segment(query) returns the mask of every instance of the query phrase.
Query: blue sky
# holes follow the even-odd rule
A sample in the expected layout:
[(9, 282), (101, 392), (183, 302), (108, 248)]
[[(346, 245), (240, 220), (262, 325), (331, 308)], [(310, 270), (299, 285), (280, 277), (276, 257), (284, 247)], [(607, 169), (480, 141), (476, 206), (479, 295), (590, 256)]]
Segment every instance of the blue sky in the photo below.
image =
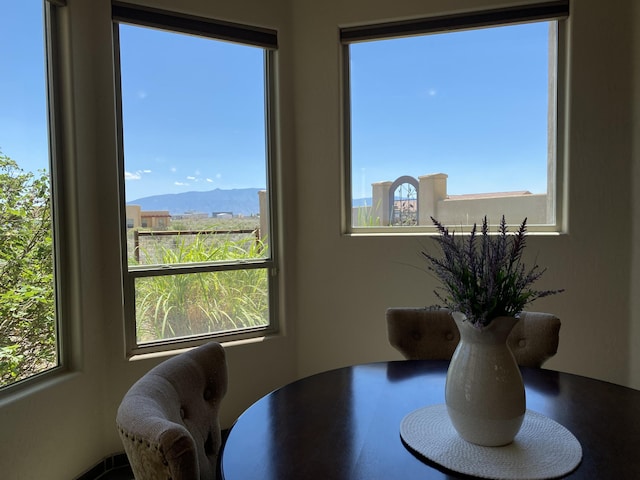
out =
[[(546, 192), (547, 137), (548, 23), (530, 24), (355, 44), (351, 46), (353, 187), (353, 198), (371, 196), (370, 183), (440, 172), (449, 174), (449, 194), (520, 190)], [(262, 49), (126, 25), (120, 28), (127, 201), (156, 194), (203, 190), (252, 187), (262, 188), (266, 185), (263, 56)], [(0, 81), (0, 150), (29, 170), (46, 167), (47, 149), (44, 72), (40, 1), (1, 2), (0, 60), (6, 73)]]
[(0, 78), (0, 151), (16, 161), (25, 171), (34, 171), (48, 167), (47, 113), (45, 108), (46, 96), (43, 34), (42, 19), (42, 1), (0, 1), (0, 16), (2, 23), (0, 30), (0, 69), (3, 73)]
[(120, 30), (125, 166), (127, 199), (131, 200), (150, 194), (175, 193), (187, 191), (252, 187), (261, 188), (266, 186), (265, 154), (264, 81), (264, 54), (262, 49), (122, 24)]
[(354, 44), (351, 48), (353, 193), (354, 198), (369, 196), (371, 182), (392, 181), (403, 175), (417, 176), (433, 173), (448, 173), (448, 193), (453, 194), (527, 190), (537, 193), (546, 192), (548, 65), (548, 23), (529, 24)]

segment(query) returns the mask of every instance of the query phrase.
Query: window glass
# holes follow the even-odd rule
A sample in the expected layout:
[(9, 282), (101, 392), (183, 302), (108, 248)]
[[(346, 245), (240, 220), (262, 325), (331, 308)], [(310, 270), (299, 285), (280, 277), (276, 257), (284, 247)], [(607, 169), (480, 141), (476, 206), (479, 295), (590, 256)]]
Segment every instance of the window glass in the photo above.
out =
[(448, 225), (468, 225), (479, 221), (486, 215), (492, 223), (498, 223), (503, 214), (514, 224), (527, 217), (530, 225), (551, 225), (555, 224), (556, 112), (556, 71), (557, 21), (519, 24), (354, 43), (347, 45), (350, 104), (350, 185), (351, 225), (354, 230), (368, 227), (431, 226), (431, 215)]
[(270, 326), (270, 281), (267, 272), (273, 266), (269, 232), (269, 217), (266, 60), (269, 52), (263, 48), (121, 22), (118, 26), (120, 65), (123, 161), (127, 276), (129, 299), (128, 322), (135, 323), (135, 345), (205, 334), (225, 334)]
[[(126, 205), (139, 209), (140, 224), (149, 229), (181, 233), (179, 243), (184, 243), (187, 236), (196, 237), (197, 233), (211, 230), (240, 231), (239, 237), (267, 236), (267, 232), (260, 232), (260, 205), (259, 192), (266, 189), (266, 161), (264, 59), (264, 49), (171, 32), (130, 25), (120, 25), (120, 48)], [(153, 241), (147, 236), (141, 242), (140, 248), (151, 248)], [(134, 252), (129, 244), (129, 262), (134, 263)]]
[(43, 1), (39, 0), (25, 0), (17, 2), (0, 2), (0, 17), (4, 26), (0, 30), (0, 68), (3, 72), (0, 89), (0, 386), (6, 386), (56, 367), (58, 363), (54, 269), (54, 259), (48, 129), (46, 56)]
[(209, 333), (223, 333), (255, 327), (265, 327), (268, 323), (268, 281), (266, 269), (261, 268), (176, 275), (157, 276), (136, 279), (136, 305), (137, 327), (136, 337), (140, 343)]

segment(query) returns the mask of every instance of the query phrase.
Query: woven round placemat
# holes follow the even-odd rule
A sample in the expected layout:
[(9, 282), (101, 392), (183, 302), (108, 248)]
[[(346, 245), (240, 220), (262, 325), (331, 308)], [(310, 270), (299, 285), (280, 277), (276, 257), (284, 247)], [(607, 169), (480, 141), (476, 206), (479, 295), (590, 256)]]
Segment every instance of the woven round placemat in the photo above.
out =
[(582, 447), (573, 434), (564, 427), (553, 420), (539, 413), (527, 409), (521, 429), (511, 444), (501, 447), (485, 447), (473, 444), (462, 439), (451, 424), (445, 404), (439, 404), (424, 407), (414, 411), (403, 418), (400, 427), (400, 434), (406, 446), (420, 455), (452, 471), (483, 478), (501, 480), (541, 480), (561, 477), (575, 469), (582, 459)]

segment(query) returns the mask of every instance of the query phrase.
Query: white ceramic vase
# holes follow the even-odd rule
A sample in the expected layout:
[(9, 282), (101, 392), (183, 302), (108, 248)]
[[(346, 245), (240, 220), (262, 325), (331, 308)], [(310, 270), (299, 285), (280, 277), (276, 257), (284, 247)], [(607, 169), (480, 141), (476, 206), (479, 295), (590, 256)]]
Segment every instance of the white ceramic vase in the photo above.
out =
[(448, 413), (454, 427), (462, 438), (472, 443), (484, 446), (501, 446), (511, 443), (522, 425), (526, 408), (525, 390), (520, 370), (513, 355), (506, 342), (508, 335), (519, 320), (513, 317), (497, 317), (486, 327), (479, 329), (466, 320), (465, 315), (459, 312), (452, 312), (453, 317), (460, 332), (460, 341), (452, 357), (446, 378), (445, 399)]

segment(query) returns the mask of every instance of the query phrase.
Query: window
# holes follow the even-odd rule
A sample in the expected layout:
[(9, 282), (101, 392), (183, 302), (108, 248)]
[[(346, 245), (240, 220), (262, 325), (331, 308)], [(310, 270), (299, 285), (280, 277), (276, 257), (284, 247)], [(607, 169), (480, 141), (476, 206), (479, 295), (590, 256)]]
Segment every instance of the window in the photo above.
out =
[(122, 219), (125, 309), (128, 349), (132, 353), (173, 347), (178, 342), (191, 342), (200, 337), (241, 338), (274, 331), (276, 259), (271, 201), (274, 187), (270, 174), (272, 156), (270, 92), (273, 56), (276, 46), (276, 32), (117, 3), (113, 9), (120, 92)]
[(562, 19), (568, 15), (568, 1), (557, 1), (543, 4), (380, 25), (342, 28), (345, 83), (345, 163), (346, 231), (355, 233), (413, 231), (431, 231), (433, 216), (446, 225), (462, 226), (480, 223), (485, 215), (496, 225), (504, 214), (509, 223), (518, 224), (527, 216), (529, 226), (540, 231), (562, 230), (562, 125), (556, 120), (562, 117), (561, 106), (562, 62), (557, 60), (562, 51), (564, 32)]
[(4, 74), (0, 86), (0, 351), (0, 387), (6, 387), (53, 369), (60, 365), (58, 325), (57, 321), (56, 280), (53, 217), (52, 176), (54, 138), (49, 139), (49, 92), (53, 91), (48, 70), (53, 58), (51, 40), (55, 14), (54, 8), (41, 0), (25, 0), (18, 2), (0, 2), (0, 10), (3, 26), (0, 36), (0, 65)]

